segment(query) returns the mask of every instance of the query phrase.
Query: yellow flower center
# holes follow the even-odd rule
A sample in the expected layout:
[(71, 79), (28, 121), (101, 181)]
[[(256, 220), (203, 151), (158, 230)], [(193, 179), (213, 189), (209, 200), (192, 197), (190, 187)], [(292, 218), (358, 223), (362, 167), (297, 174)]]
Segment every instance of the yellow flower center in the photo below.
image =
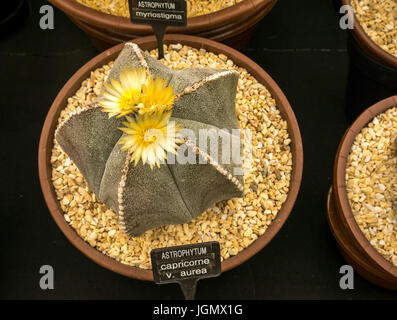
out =
[(120, 97), (120, 101), (119, 104), (122, 110), (123, 109), (131, 109), (135, 108), (139, 99), (140, 92), (136, 90), (131, 90), (124, 92), (124, 94)]
[(149, 145), (155, 142), (160, 134), (162, 134), (161, 130), (153, 128), (146, 130), (145, 134), (144, 135), (144, 143), (147, 145)]

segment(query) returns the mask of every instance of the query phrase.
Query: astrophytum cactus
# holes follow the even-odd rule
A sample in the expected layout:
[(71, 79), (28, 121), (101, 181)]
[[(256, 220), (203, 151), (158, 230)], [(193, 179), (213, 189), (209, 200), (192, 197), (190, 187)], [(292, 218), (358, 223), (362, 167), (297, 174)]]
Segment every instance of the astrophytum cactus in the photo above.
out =
[[(111, 116), (104, 109), (101, 99), (108, 96), (104, 91), (101, 96), (95, 102), (72, 113), (58, 128), (55, 135), (57, 141), (61, 147), (75, 163), (85, 178), (90, 188), (101, 201), (117, 213), (120, 225), (125, 232), (131, 236), (138, 236), (150, 229), (161, 226), (188, 222), (200, 215), (215, 203), (219, 201), (243, 196), (243, 177), (241, 173), (236, 175), (236, 168), (241, 168), (241, 164), (229, 163), (221, 163), (223, 149), (221, 139), (217, 142), (219, 155), (215, 160), (198, 142), (185, 136), (179, 144), (178, 153), (193, 152), (196, 162), (179, 163), (177, 159), (171, 164), (168, 160), (159, 165), (151, 166), (134, 158), (134, 154), (123, 148), (123, 140), (127, 133), (120, 130), (127, 118)], [(143, 70), (154, 79), (164, 79), (168, 87), (174, 90), (172, 116), (168, 121), (175, 121), (177, 125), (192, 132), (199, 138), (201, 130), (211, 130), (221, 136), (230, 135), (230, 142), (237, 137), (233, 130), (239, 130), (235, 110), (235, 103), (238, 73), (234, 71), (202, 68), (191, 68), (178, 71), (170, 69), (144, 52), (135, 44), (127, 43), (116, 60), (104, 87), (123, 79), (123, 70)], [(134, 123), (134, 115), (129, 115), (129, 123)], [(205, 143), (210, 143), (210, 135)]]

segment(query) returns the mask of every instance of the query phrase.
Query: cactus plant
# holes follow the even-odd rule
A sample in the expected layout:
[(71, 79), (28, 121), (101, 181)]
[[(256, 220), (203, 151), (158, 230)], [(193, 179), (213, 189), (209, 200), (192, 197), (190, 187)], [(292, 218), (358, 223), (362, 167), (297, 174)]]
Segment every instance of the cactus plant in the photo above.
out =
[[(229, 135), (231, 140), (237, 137), (230, 132), (238, 127), (235, 109), (235, 101), (238, 78), (238, 73), (233, 71), (203, 68), (191, 68), (178, 71), (170, 69), (144, 52), (135, 44), (127, 43), (116, 60), (104, 86), (101, 96), (93, 103), (75, 111), (58, 127), (55, 136), (58, 143), (80, 170), (91, 189), (101, 201), (118, 214), (120, 225), (125, 232), (131, 236), (138, 236), (150, 229), (161, 226), (188, 222), (200, 215), (217, 201), (243, 196), (243, 176), (234, 174), (235, 164), (222, 163), (218, 161), (222, 156), (221, 141), (217, 142), (220, 152), (217, 159), (212, 158), (194, 139), (181, 135), (179, 141), (168, 146), (164, 143), (161, 150), (150, 153), (137, 146), (136, 140), (130, 141), (130, 137), (149, 123), (164, 124), (163, 128), (170, 127), (171, 121), (176, 121), (172, 131), (179, 135), (181, 128), (188, 129), (198, 138), (201, 130), (209, 130), (222, 136)], [(146, 89), (153, 97), (136, 103), (131, 115), (126, 116), (128, 110), (122, 108), (123, 104), (118, 104), (118, 111), (113, 108), (116, 104), (111, 94), (119, 95), (118, 88), (122, 89), (122, 81), (130, 86), (129, 96), (124, 97), (129, 104), (135, 98), (133, 88), (138, 85), (126, 78), (125, 70), (134, 70), (137, 81), (144, 78), (152, 82), (152, 89)], [(175, 151), (179, 153), (194, 152), (195, 163), (170, 163), (165, 160), (164, 151)], [(135, 94), (144, 96), (145, 92), (138, 89)], [(158, 111), (155, 104), (166, 109)], [(204, 143), (209, 145), (210, 136)]]

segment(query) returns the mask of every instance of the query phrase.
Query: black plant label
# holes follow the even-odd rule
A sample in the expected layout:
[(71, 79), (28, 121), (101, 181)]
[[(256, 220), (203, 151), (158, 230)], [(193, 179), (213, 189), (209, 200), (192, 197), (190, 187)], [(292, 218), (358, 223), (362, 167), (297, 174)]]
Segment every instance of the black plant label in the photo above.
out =
[(181, 27), (186, 26), (187, 22), (187, 6), (185, 0), (129, 0), (129, 4), (130, 18), (133, 23), (151, 25), (158, 41), (159, 58), (164, 58), (163, 45), (163, 40), (166, 29), (168, 26)]
[(221, 269), (220, 246), (218, 242), (207, 242), (205, 243), (193, 244), (181, 246), (156, 249), (152, 250), (151, 255), (152, 267), (154, 279), (157, 284), (179, 283), (187, 300), (194, 299), (197, 283), (200, 279), (216, 277), (221, 274)]
[(131, 21), (138, 24), (147, 24), (151, 25), (157, 23), (162, 23), (168, 26), (186, 26), (187, 22), (187, 6), (185, 0), (129, 0), (129, 6)]

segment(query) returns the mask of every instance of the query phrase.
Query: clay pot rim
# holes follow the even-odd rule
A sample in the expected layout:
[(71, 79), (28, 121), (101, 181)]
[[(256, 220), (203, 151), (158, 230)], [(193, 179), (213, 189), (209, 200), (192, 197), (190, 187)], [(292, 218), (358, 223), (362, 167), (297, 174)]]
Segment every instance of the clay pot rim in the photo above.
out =
[(339, 210), (357, 242), (370, 258), (374, 260), (381, 268), (390, 273), (397, 278), (397, 267), (383, 257), (369, 242), (359, 227), (355, 219), (348, 200), (346, 181), (345, 182), (347, 160), (356, 137), (367, 124), (373, 120), (373, 118), (391, 108), (397, 106), (397, 96), (392, 96), (375, 104), (364, 111), (347, 130), (339, 146), (335, 160), (333, 184), (333, 190), (336, 203), (341, 210)]
[[(108, 14), (91, 8), (79, 3), (75, 0), (48, 0), (49, 2), (63, 11), (68, 15), (75, 16), (87, 23), (100, 26), (104, 28), (114, 29), (133, 34), (133, 33), (142, 34), (147, 33), (152, 34), (151, 27), (147, 25), (132, 24), (128, 18)], [(261, 8), (277, 0), (244, 0), (237, 4), (209, 14), (188, 18), (187, 26), (182, 28), (169, 27), (167, 30), (171, 33), (178, 33), (178, 30), (183, 30), (184, 33), (192, 33), (198, 30), (204, 29), (208, 29), (208, 25), (212, 29), (226, 25), (242, 17), (248, 17), (254, 14)]]
[[(238, 20), (224, 26), (220, 26), (219, 29), (203, 30), (199, 33), (193, 35), (198, 36), (205, 38), (210, 38), (211, 40), (223, 42), (221, 41), (231, 38), (240, 32), (244, 31), (248, 27), (249, 28), (253, 27), (259, 23), (261, 19), (263, 19), (273, 7), (278, 0), (272, 0), (268, 4), (272, 6), (266, 10), (259, 10), (253, 15), (249, 17), (248, 22)], [(71, 21), (75, 24), (81, 29), (87, 31), (96, 38), (109, 43), (121, 43), (126, 41), (122, 34), (115, 34), (117, 33), (108, 34), (88, 23), (82, 20), (77, 19), (73, 17), (70, 17)], [(142, 36), (147, 36), (151, 34), (145, 34)], [(219, 33), (220, 29), (223, 29), (222, 32)], [(147, 31), (150, 32), (149, 28)]]
[[(119, 44), (105, 51), (92, 59), (77, 71), (64, 86), (55, 99), (47, 115), (40, 138), (38, 160), (40, 182), (43, 194), (51, 215), (61, 230), (73, 245), (93, 261), (108, 269), (128, 277), (143, 280), (153, 281), (152, 271), (125, 265), (105, 255), (85, 242), (65, 220), (54, 190), (51, 180), (51, 166), (49, 160), (53, 144), (54, 133), (60, 111), (66, 107), (67, 98), (71, 96), (88, 76), (90, 71), (116, 58), (125, 44)], [(281, 208), (276, 218), (268, 228), (264, 235), (260, 236), (254, 243), (237, 255), (226, 260), (222, 264), (222, 272), (232, 269), (249, 259), (267, 245), (283, 225), (291, 212), (297, 197), (302, 179), (303, 163), (303, 152), (302, 141), (298, 124), (292, 109), (287, 99), (281, 90), (271, 77), (258, 65), (246, 56), (231, 48), (214, 41), (202, 38), (184, 35), (176, 35), (166, 34), (164, 43), (180, 43), (198, 48), (204, 48), (217, 54), (224, 53), (239, 66), (245, 68), (260, 82), (265, 85), (276, 101), (281, 114), (288, 124), (288, 131), (292, 141), (291, 145), (293, 154), (293, 168), (290, 188), (287, 199)], [(156, 40), (154, 36), (149, 36), (131, 41), (137, 44), (143, 49), (156, 47)]]
[[(379, 62), (383, 63), (392, 68), (397, 68), (397, 58), (391, 54), (387, 52), (377, 45), (364, 30), (361, 25), (355, 13), (354, 14), (354, 29), (350, 30), (353, 36), (360, 45), (364, 51)], [(351, 0), (342, 0), (343, 5), (347, 5), (351, 6)]]
[(396, 290), (395, 280), (390, 280), (390, 275), (386, 276), (382, 274), (376, 268), (376, 264), (371, 263), (370, 257), (363, 256), (361, 252), (353, 245), (344, 231), (345, 225), (341, 219), (339, 212), (335, 203), (334, 196), (333, 187), (331, 187), (328, 193), (327, 200), (327, 220), (332, 233), (337, 243), (337, 245), (341, 254), (350, 265), (364, 278), (376, 285), (389, 290)]

